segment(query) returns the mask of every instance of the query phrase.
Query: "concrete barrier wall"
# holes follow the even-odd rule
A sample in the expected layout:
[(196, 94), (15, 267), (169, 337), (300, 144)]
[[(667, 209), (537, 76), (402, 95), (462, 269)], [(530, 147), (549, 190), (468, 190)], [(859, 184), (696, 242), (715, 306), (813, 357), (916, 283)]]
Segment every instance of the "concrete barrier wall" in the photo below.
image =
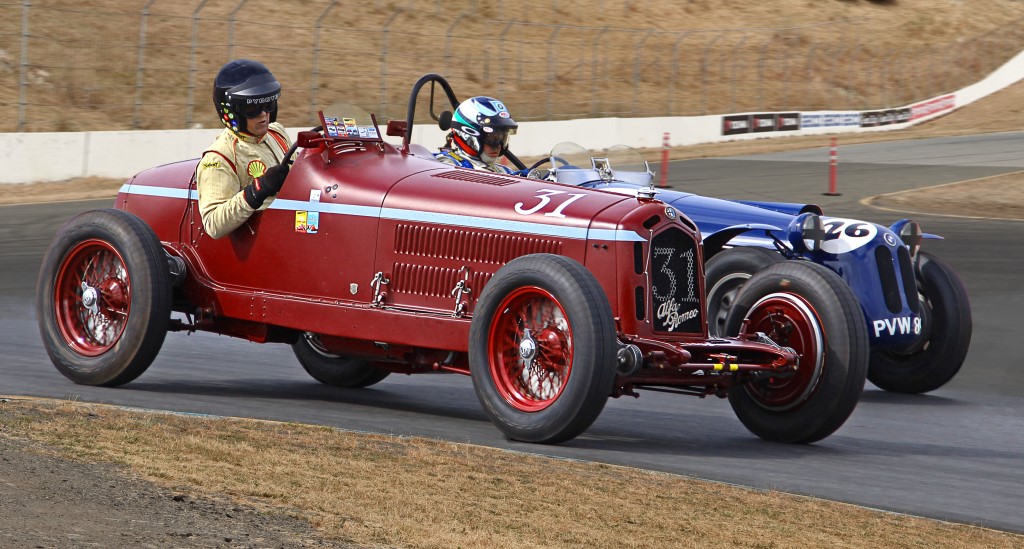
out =
[[(684, 146), (714, 142), (790, 136), (900, 129), (941, 116), (1002, 89), (1024, 78), (1024, 51), (984, 79), (961, 90), (909, 105), (869, 111), (823, 111), (788, 113), (742, 113), (688, 117), (604, 118), (520, 123), (519, 133), (513, 138), (512, 149), (519, 157), (543, 156), (558, 142), (573, 141), (590, 149), (604, 149), (620, 144), (641, 148), (661, 148), (665, 131), (669, 133), (671, 146)], [(221, 130), (217, 129), (186, 130), (113, 131), (50, 133), (0, 133), (0, 184), (55, 181), (88, 176), (126, 178), (146, 168), (199, 156)], [(444, 133), (435, 126), (423, 124), (414, 128), (412, 142), (434, 149), (444, 143)], [(768, 124), (794, 115), (800, 118), (799, 129), (769, 129)], [(287, 128), (291, 135), (308, 128)]]

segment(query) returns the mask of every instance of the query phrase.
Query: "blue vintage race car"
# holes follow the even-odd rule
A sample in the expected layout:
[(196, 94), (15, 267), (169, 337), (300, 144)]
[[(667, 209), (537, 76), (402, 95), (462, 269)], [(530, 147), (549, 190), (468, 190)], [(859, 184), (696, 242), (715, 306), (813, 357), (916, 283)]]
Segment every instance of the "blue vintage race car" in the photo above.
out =
[[(937, 389), (954, 377), (967, 355), (972, 331), (971, 311), (966, 291), (956, 272), (938, 258), (920, 249), (923, 240), (942, 237), (922, 233), (917, 223), (905, 218), (888, 227), (861, 220), (825, 216), (818, 205), (722, 200), (680, 191), (653, 188), (653, 173), (638, 151), (619, 145), (598, 156), (573, 142), (556, 145), (548, 158), (535, 164), (529, 171), (530, 177), (622, 193), (653, 195), (684, 213), (698, 226), (704, 245), (709, 328), (712, 334), (725, 335), (737, 332), (743, 319), (730, 317), (730, 311), (745, 299), (742, 288), (752, 274), (781, 261), (812, 261), (833, 270), (851, 287), (863, 311), (869, 337), (870, 361), (868, 380), (884, 390), (905, 393), (924, 393)], [(821, 228), (820, 240), (804, 240), (808, 227)]]

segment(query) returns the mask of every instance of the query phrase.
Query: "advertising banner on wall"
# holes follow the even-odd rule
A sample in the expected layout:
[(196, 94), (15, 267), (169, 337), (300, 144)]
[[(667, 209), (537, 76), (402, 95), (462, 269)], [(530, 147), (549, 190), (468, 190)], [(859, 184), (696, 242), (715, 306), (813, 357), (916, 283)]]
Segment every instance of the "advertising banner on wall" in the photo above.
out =
[(732, 135), (748, 133), (751, 131), (751, 115), (731, 115), (722, 117), (722, 135)]
[(813, 128), (845, 127), (850, 126), (860, 126), (861, 122), (861, 112), (839, 112), (837, 113), (802, 113), (800, 117), (800, 125), (802, 129)]
[(882, 126), (892, 124), (909, 122), (911, 118), (911, 110), (908, 106), (904, 108), (880, 110), (876, 111), (868, 111), (861, 113), (861, 127), (869, 127)]
[(801, 129), (801, 114), (794, 112), (792, 113), (781, 113), (776, 116), (776, 131), (795, 131)]
[(731, 115), (722, 117), (722, 135), (732, 135), (748, 133), (756, 133), (786, 131), (795, 131), (800, 129), (801, 125), (800, 113), (757, 113), (742, 115)]
[(923, 102), (915, 104), (909, 107), (911, 114), (909, 120), (915, 120), (945, 111), (953, 110), (956, 105), (956, 98), (955, 94), (949, 94), (944, 96), (939, 97)]

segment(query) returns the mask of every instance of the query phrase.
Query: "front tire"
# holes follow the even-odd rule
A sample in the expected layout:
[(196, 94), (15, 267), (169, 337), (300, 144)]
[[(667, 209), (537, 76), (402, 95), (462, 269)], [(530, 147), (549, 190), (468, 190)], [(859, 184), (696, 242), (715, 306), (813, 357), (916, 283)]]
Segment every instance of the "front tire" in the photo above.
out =
[(317, 381), (330, 386), (350, 388), (363, 388), (376, 384), (389, 376), (390, 372), (373, 366), (363, 361), (329, 353), (321, 344), (318, 335), (306, 332), (292, 346), (294, 354), (306, 372)]
[(916, 276), (921, 303), (924, 328), (926, 332), (921, 341), (911, 349), (902, 351), (879, 349), (872, 352), (867, 379), (883, 390), (901, 393), (919, 394), (935, 390), (947, 383), (958, 373), (967, 355), (972, 333), (972, 315), (968, 296), (962, 281), (950, 267), (931, 254), (920, 252), (916, 264)]
[(508, 438), (527, 442), (552, 444), (570, 439), (586, 430), (599, 415), (611, 393), (616, 371), (616, 336), (610, 304), (601, 286), (590, 272), (575, 260), (556, 255), (536, 254), (518, 258), (503, 266), (486, 285), (475, 309), (470, 332), (469, 363), (475, 391), (487, 415)]
[(726, 326), (726, 320), (738, 294), (744, 283), (753, 275), (771, 266), (786, 260), (779, 252), (763, 248), (749, 247), (736, 247), (719, 252), (708, 261), (705, 267), (705, 285), (707, 289), (707, 316), (710, 336), (717, 337), (724, 335)]
[(763, 332), (779, 345), (793, 348), (801, 357), (798, 371), (794, 377), (762, 380), (730, 388), (729, 401), (741, 422), (754, 434), (765, 440), (792, 443), (811, 443), (829, 436), (843, 424), (855, 408), (865, 383), (869, 352), (867, 331), (859, 303), (847, 284), (833, 272), (822, 266), (807, 262), (790, 261), (772, 266), (751, 277), (743, 286), (727, 319), (726, 328), (729, 334), (737, 334), (743, 321), (749, 319), (748, 333)]
[(85, 212), (71, 219), (57, 232), (44, 257), (37, 284), (37, 317), (44, 346), (53, 363), (64, 376), (81, 385), (114, 386), (133, 381), (148, 368), (158, 353), (165, 338), (170, 318), (172, 297), (171, 281), (165, 252), (152, 229), (138, 217), (120, 210), (107, 209)]

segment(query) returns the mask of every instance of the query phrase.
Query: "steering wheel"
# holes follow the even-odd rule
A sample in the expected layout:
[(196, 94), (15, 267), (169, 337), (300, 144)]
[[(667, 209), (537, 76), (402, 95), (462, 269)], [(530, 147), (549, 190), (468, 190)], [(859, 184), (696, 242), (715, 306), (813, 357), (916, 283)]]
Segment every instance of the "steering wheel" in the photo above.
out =
[(538, 161), (528, 168), (528, 172), (539, 168), (546, 163), (552, 162), (554, 167), (570, 168), (575, 168), (575, 166), (571, 165), (568, 161), (562, 158), (558, 157), (546, 157)]
[(551, 176), (552, 169), (542, 170), (541, 167), (550, 162), (553, 168), (557, 167), (568, 168), (575, 168), (568, 161), (560, 157), (545, 157), (521, 172), (528, 178), (542, 180), (553, 180)]

